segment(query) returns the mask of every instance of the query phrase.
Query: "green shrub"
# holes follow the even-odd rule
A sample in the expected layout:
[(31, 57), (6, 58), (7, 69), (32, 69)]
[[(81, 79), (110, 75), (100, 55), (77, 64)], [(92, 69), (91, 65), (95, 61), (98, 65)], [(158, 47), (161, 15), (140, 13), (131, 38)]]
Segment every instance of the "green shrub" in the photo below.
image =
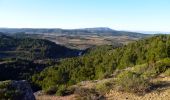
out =
[(104, 94), (110, 91), (110, 89), (112, 89), (114, 84), (113, 84), (112, 80), (108, 80), (110, 81), (103, 82), (96, 84), (95, 89), (101, 93)]
[(155, 66), (151, 66), (148, 64), (141, 64), (143, 65), (138, 65), (133, 67), (132, 71), (135, 73), (137, 73), (141, 75), (144, 79), (150, 79), (151, 77), (155, 77), (157, 75), (156, 71)]
[(61, 85), (58, 89), (56, 93), (56, 95), (60, 96), (64, 96), (67, 90), (67, 87), (65, 85)]
[(72, 94), (74, 93), (75, 89), (71, 87), (67, 87), (66, 85), (61, 85), (59, 86), (54, 86), (49, 88), (45, 90), (45, 93), (49, 95), (54, 95), (55, 94), (59, 96), (63, 96), (67, 95)]
[(127, 71), (121, 73), (117, 76), (116, 83), (117, 85), (119, 90), (124, 91), (136, 93), (142, 93), (146, 92), (149, 88), (149, 84), (148, 80), (146, 80), (142, 77), (140, 76), (142, 75), (133, 72)]
[(132, 71), (136, 73), (142, 74), (143, 73), (148, 69), (148, 65), (146, 64), (140, 64), (142, 65), (137, 65), (132, 68)]
[[(161, 72), (162, 73), (165, 72), (167, 68), (170, 64), (170, 61), (169, 63), (170, 59), (168, 58), (161, 60), (156, 63), (154, 69), (155, 67), (155, 70), (158, 76)], [(169, 61), (167, 61), (168, 59)]]
[(163, 73), (169, 68), (170, 64), (170, 58), (167, 58), (163, 59), (151, 64), (147, 63), (149, 64), (136, 65), (138, 66), (133, 67), (133, 70), (132, 71), (136, 73), (141, 74), (141, 76), (145, 78), (146, 79), (150, 79), (159, 75), (162, 73)]
[(144, 79), (150, 79), (158, 75), (157, 71), (156, 71), (155, 67), (153, 67), (149, 66), (141, 75)]

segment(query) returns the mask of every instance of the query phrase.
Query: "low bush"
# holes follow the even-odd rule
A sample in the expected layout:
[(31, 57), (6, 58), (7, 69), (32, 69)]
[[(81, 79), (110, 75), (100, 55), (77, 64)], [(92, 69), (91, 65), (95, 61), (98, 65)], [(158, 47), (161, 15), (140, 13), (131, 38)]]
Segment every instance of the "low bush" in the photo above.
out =
[(108, 80), (110, 81), (103, 82), (96, 84), (95, 89), (101, 93), (104, 94), (110, 91), (110, 89), (112, 89), (114, 85), (113, 81), (112, 80)]
[(49, 88), (45, 90), (45, 93), (49, 95), (54, 95), (55, 94), (59, 96), (63, 96), (73, 94), (75, 90), (75, 88), (71, 87), (67, 87), (66, 85), (63, 85), (59, 86), (54, 86)]
[(67, 95), (66, 94), (67, 87), (65, 85), (61, 85), (58, 89), (56, 93), (56, 95), (61, 96)]
[(48, 87), (50, 88), (45, 89), (45, 93), (49, 95), (52, 95), (56, 93), (58, 88), (57, 86), (51, 86), (53, 87)]
[(118, 90), (129, 92), (131, 92), (139, 94), (144, 93), (148, 91), (150, 86), (149, 83), (149, 81), (144, 79), (141, 75), (133, 72), (127, 71), (121, 73), (117, 76), (116, 83), (117, 87), (118, 85)]
[(149, 67), (142, 73), (141, 72), (141, 76), (145, 79), (150, 79), (156, 77), (158, 74), (155, 68), (156, 67), (151, 66), (147, 66)]

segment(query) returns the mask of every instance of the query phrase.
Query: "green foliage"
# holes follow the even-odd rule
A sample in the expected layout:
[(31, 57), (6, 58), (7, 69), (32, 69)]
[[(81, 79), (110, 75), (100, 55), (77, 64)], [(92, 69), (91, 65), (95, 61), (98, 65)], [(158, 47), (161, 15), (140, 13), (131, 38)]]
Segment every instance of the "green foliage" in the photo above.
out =
[(165, 72), (169, 67), (170, 69), (170, 58), (167, 58), (160, 60), (156, 62), (155, 69), (157, 74), (159, 74)]
[(114, 85), (114, 81), (112, 80), (108, 80), (110, 81), (99, 82), (101, 83), (96, 84), (95, 89), (101, 93), (103, 94), (107, 93), (112, 89)]
[(145, 64), (134, 66), (132, 71), (136, 73), (138, 73), (142, 75), (145, 79), (147, 79), (155, 77), (160, 74), (164, 72), (169, 68), (170, 62), (170, 58), (166, 58), (161, 60), (154, 62), (156, 63), (150, 64)]
[(151, 64), (144, 64), (135, 66), (130, 70), (132, 71), (125, 71), (121, 73), (117, 76), (117, 85), (118, 85), (120, 90), (131, 92), (138, 93), (140, 92), (141, 93), (148, 91), (150, 86), (149, 80), (155, 77), (160, 74), (165, 72), (168, 71), (170, 62), (170, 58), (167, 58), (157, 61), (154, 63), (150, 65)]
[(64, 96), (67, 88), (65, 85), (61, 85), (58, 89), (56, 93), (56, 95), (63, 96)]

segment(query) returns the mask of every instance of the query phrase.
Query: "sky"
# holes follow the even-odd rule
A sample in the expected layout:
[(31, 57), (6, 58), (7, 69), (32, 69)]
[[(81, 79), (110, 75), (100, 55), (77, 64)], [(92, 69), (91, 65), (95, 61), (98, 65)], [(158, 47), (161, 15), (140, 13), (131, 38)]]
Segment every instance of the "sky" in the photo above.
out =
[(72, 29), (79, 28), (100, 27), (107, 27), (118, 30), (129, 30), (152, 31), (170, 31), (170, 0), (0, 0), (0, 27), (17, 28), (55, 28)]

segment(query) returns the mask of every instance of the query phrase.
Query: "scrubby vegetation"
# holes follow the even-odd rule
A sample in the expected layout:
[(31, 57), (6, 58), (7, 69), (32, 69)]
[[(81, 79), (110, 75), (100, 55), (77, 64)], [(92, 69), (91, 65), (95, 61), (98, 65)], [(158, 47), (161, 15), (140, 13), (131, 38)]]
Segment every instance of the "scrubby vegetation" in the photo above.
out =
[(169, 70), (170, 66), (169, 68), (170, 62), (170, 58), (166, 58), (161, 60), (160, 60), (154, 63), (153, 65), (145, 64), (135, 66), (129, 70), (126, 70), (120, 73), (116, 78), (117, 78), (116, 80), (116, 84), (119, 90), (128, 92), (132, 92), (135, 93), (140, 94), (150, 91), (151, 87), (152, 89), (152, 83), (151, 85), (150, 79), (152, 79), (160, 74), (165, 72), (165, 73)]
[(128, 72), (121, 73), (117, 78), (117, 82), (116, 80), (118, 87), (119, 90), (128, 92), (141, 93), (146, 92), (149, 88), (149, 81), (145, 79), (139, 74), (132, 72), (128, 71)]
[(109, 92), (110, 90), (114, 88), (115, 84), (115, 80), (111, 79), (112, 80), (109, 80), (102, 82), (97, 83), (94, 88), (95, 88), (95, 90), (99, 92), (104, 95), (104, 94)]

